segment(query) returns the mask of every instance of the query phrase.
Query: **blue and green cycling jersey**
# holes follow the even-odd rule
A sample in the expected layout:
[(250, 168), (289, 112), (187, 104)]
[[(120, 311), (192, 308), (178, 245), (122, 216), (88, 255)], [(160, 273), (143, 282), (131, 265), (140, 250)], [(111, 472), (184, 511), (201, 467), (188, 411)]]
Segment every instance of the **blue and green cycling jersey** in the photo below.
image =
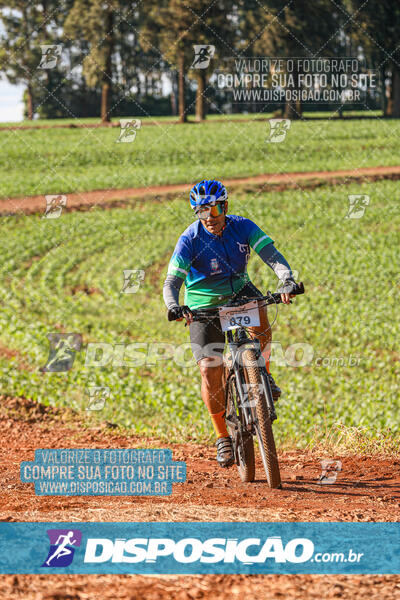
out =
[(183, 232), (178, 241), (168, 267), (168, 274), (180, 277), (185, 281), (185, 294), (184, 303), (193, 309), (221, 304), (225, 302), (233, 293), (240, 291), (249, 280), (247, 272), (247, 264), (251, 249), (259, 253), (262, 248), (268, 244), (273, 243), (272, 239), (252, 221), (243, 217), (229, 214), (226, 218), (226, 224), (220, 236), (210, 233), (203, 225), (200, 220), (195, 221)]

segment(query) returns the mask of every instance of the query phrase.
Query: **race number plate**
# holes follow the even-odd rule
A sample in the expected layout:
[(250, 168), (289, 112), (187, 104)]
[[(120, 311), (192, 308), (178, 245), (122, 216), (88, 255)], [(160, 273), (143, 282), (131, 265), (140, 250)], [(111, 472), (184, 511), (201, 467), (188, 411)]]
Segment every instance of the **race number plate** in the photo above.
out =
[(260, 324), (258, 304), (257, 300), (253, 300), (239, 307), (235, 307), (219, 308), (219, 314), (222, 330), (225, 331), (231, 330), (242, 326), (247, 327), (258, 326)]

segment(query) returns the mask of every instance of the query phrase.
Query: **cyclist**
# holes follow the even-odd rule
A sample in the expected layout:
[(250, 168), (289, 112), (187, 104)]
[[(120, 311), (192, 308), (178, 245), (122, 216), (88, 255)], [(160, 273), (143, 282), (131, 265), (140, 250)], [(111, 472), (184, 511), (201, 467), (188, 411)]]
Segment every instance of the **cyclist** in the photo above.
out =
[[(223, 382), (223, 352), (225, 344), (225, 335), (221, 328), (217, 311), (205, 321), (194, 321), (189, 310), (225, 304), (234, 294), (236, 298), (262, 296), (261, 292), (252, 284), (247, 273), (247, 265), (251, 247), (268, 266), (272, 268), (282, 282), (280, 291), (282, 301), (287, 305), (296, 285), (290, 266), (274, 245), (274, 241), (252, 221), (242, 216), (228, 215), (227, 190), (221, 182), (214, 180), (204, 180), (194, 185), (190, 192), (190, 204), (197, 218), (183, 233), (179, 238), (169, 264), (167, 276), (163, 288), (163, 297), (168, 310), (168, 319), (185, 320), (189, 326), (192, 351), (200, 369), (202, 381), (201, 386), (202, 399), (207, 407), (217, 436), (217, 461), (221, 467), (231, 466), (234, 461), (232, 442), (225, 425), (225, 402)], [(257, 337), (265, 360), (274, 401), (282, 394), (269, 371), (269, 361), (271, 330), (265, 306), (259, 308), (260, 326), (248, 328), (251, 337)], [(179, 291), (185, 281), (185, 291), (184, 306), (179, 306)]]

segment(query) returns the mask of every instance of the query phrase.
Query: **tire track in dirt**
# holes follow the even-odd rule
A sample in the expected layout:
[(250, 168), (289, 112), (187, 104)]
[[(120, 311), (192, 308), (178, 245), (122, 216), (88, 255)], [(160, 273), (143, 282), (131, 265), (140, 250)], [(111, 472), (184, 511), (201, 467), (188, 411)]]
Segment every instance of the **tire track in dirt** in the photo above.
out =
[[(263, 174), (246, 177), (224, 179), (224, 184), (231, 189), (247, 186), (268, 191), (268, 186), (281, 190), (299, 186), (306, 187), (313, 187), (323, 184), (346, 184), (358, 181), (374, 181), (384, 179), (400, 180), (400, 165), (393, 166), (367, 167), (353, 170), (319, 171)], [(105, 208), (118, 207), (128, 203), (133, 199), (155, 199), (161, 200), (172, 194), (188, 194), (191, 183), (150, 186), (137, 188), (95, 190), (75, 193), (66, 193), (67, 199), (67, 205), (63, 210), (89, 209), (98, 206)], [(20, 197), (8, 197), (0, 199), (0, 216), (7, 216), (20, 213), (27, 214), (44, 213), (46, 204), (44, 195)]]
[[(182, 443), (168, 444), (174, 459), (187, 461), (187, 482), (174, 485), (172, 497), (52, 497), (35, 496), (32, 484), (20, 483), (19, 462), (34, 459), (34, 450), (38, 448), (105, 448), (166, 447), (166, 443), (152, 437), (148, 438), (111, 431), (103, 424), (83, 429), (83, 417), (71, 412), (44, 406), (28, 399), (4, 397), (0, 399), (0, 433), (3, 443), (0, 452), (0, 521), (310, 521), (398, 521), (400, 501), (400, 461), (399, 457), (338, 455), (328, 457), (342, 460), (343, 469), (334, 485), (319, 486), (316, 481), (320, 473), (319, 461), (327, 454), (296, 450), (279, 453), (284, 490), (270, 490), (263, 478), (260, 460), (256, 461), (259, 480), (252, 484), (241, 483), (235, 469), (221, 470), (215, 462), (215, 449), (205, 445)], [(374, 575), (284, 575), (250, 576), (241, 575), (169, 576), (109, 575), (105, 576), (37, 575), (0, 576), (0, 599), (34, 600), (165, 600), (230, 600), (250, 596), (254, 599), (274, 599), (340, 598), (344, 600), (365, 597), (375, 600), (392, 600), (400, 597), (400, 576)]]
[[(131, 520), (154, 521), (164, 520), (291, 521), (398, 521), (400, 502), (400, 457), (377, 456), (329, 455), (321, 451), (308, 452), (300, 450), (278, 451), (283, 483), (283, 490), (272, 490), (267, 487), (261, 461), (257, 455), (256, 480), (252, 485), (240, 482), (235, 466), (228, 470), (220, 469), (215, 460), (215, 447), (191, 443), (167, 443), (155, 438), (147, 438), (125, 432), (111, 431), (104, 422), (89, 427), (84, 416), (44, 406), (29, 400), (3, 397), (1, 398), (0, 435), (4, 442), (0, 454), (0, 481), (2, 492), (0, 503), (0, 520), (64, 520), (66, 512), (74, 520), (95, 520), (118, 521)], [(32, 484), (20, 483), (19, 462), (34, 460), (34, 450), (38, 448), (102, 448), (167, 447), (172, 448), (174, 460), (184, 460), (187, 464), (187, 482), (174, 485), (173, 495), (165, 497), (57, 497), (35, 496)], [(334, 485), (319, 485), (318, 480), (321, 473), (320, 461), (326, 458), (342, 460), (342, 469)]]

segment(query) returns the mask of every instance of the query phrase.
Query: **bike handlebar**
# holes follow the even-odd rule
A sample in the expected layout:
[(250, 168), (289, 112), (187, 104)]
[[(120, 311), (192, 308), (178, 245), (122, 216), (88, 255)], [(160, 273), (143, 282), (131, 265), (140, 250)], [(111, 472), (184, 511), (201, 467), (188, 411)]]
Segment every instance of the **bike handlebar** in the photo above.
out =
[[(243, 297), (236, 299), (232, 299), (227, 303), (223, 305), (217, 306), (208, 307), (197, 309), (191, 309), (190, 311), (194, 317), (198, 317), (206, 315), (209, 312), (216, 312), (219, 308), (234, 307), (243, 305), (252, 300), (265, 300), (265, 305), (279, 304), (282, 303), (281, 294), (280, 292), (274, 293), (268, 291), (266, 296)], [(303, 282), (299, 282), (301, 283), (296, 284), (296, 288), (289, 295), (299, 295), (305, 293)]]
[[(267, 295), (260, 298), (258, 299), (265, 299), (266, 303), (266, 305), (277, 304), (282, 303), (281, 294), (282, 293), (273, 293), (267, 292)], [(305, 293), (304, 286), (302, 282), (296, 284), (296, 288), (289, 294), (291, 295), (298, 295), (303, 294)], [(256, 297), (252, 298), (249, 298), (252, 300), (258, 298)]]

